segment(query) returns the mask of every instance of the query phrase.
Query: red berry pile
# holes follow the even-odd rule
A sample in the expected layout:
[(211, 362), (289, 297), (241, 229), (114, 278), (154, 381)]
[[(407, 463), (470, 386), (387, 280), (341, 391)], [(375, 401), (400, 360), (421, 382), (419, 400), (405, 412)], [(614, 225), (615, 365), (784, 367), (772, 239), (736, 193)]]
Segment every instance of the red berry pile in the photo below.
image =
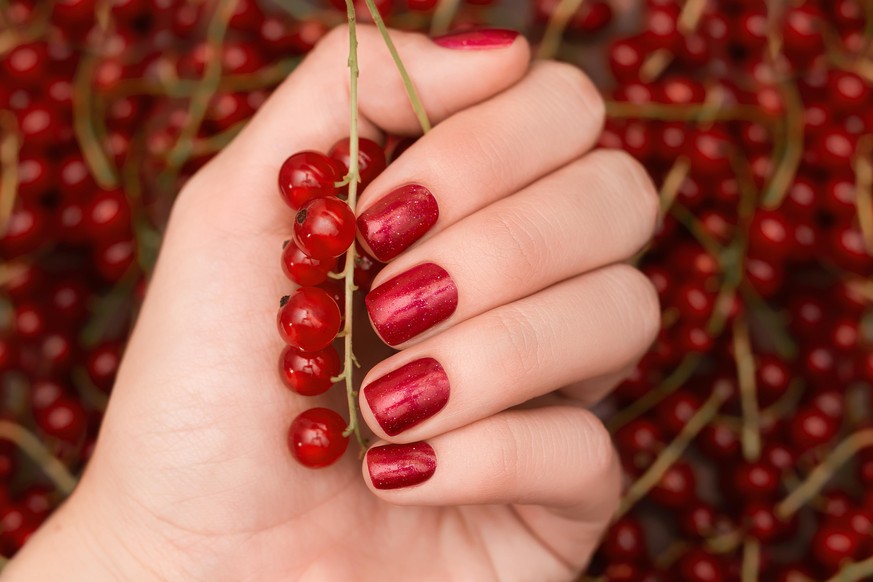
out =
[[(605, 91), (609, 118), (601, 145), (624, 149), (644, 162), (661, 188), (663, 216), (658, 237), (640, 263), (662, 295), (664, 329), (651, 351), (601, 409), (622, 456), (628, 484), (620, 515), (593, 562), (588, 579), (608, 581), (827, 580), (841, 571), (844, 580), (870, 579), (873, 467), (873, 327), (873, 139), (871, 43), (872, 16), (868, 0), (797, 0), (769, 3), (746, 0), (586, 0), (577, 8), (562, 0), (466, 0), (456, 4), (430, 0), (377, 0), (389, 25), (438, 33), (460, 26), (518, 26), (541, 53), (583, 66)], [(56, 462), (71, 475), (79, 474), (90, 451), (173, 199), (185, 180), (231, 140), (273, 89), (326, 32), (346, 18), (344, 1), (301, 2), (293, 16), (267, 0), (239, 0), (223, 27), (217, 0), (114, 0), (100, 20), (93, 1), (10, 0), (0, 4), (0, 514), (0, 553), (11, 556), (69, 490), (70, 482), (49, 480), (42, 468)], [(290, 389), (304, 396), (324, 395), (346, 370), (333, 341), (343, 323), (346, 285), (328, 275), (345, 272), (344, 252), (355, 239), (343, 181), (349, 171), (350, 145), (346, 139), (326, 154), (298, 153), (281, 170), (279, 190), (291, 209), (281, 268), (296, 286), (280, 311), (280, 331), (288, 342), (280, 358), (280, 376)], [(314, 408), (295, 419), (288, 434), (290, 447), (306, 466), (321, 466), (343, 454), (347, 421), (324, 408)], [(383, 149), (362, 139), (359, 160), (362, 185), (385, 168)], [(356, 248), (354, 283), (365, 290), (379, 265)], [(21, 448), (29, 438), (41, 447), (34, 462)], [(360, 20), (368, 20), (365, 2), (357, 2)], [(396, 142), (395, 157), (408, 142)]]
[[(285, 242), (282, 254), (282, 269), (289, 279), (300, 287), (290, 295), (282, 298), (277, 320), (279, 332), (286, 345), (279, 360), (280, 377), (289, 389), (303, 396), (317, 396), (326, 393), (340, 374), (351, 374), (351, 365), (342, 366), (337, 351), (332, 345), (339, 333), (344, 316), (345, 296), (359, 286), (364, 294), (378, 269), (374, 260), (357, 248), (351, 285), (344, 286), (339, 297), (335, 297), (335, 288), (324, 286), (333, 272), (338, 277), (339, 258), (347, 261), (345, 254), (353, 244), (356, 234), (355, 214), (343, 198), (346, 190), (345, 178), (350, 172), (351, 140), (346, 138), (334, 145), (328, 155), (312, 151), (299, 152), (289, 157), (280, 168), (278, 182), (280, 196), (294, 213), (292, 239)], [(346, 450), (349, 433), (346, 422), (334, 411), (324, 408), (305, 410), (292, 421), (288, 437), (289, 448), (298, 462), (307, 467), (323, 467), (334, 463)], [(386, 154), (378, 143), (362, 138), (358, 140), (358, 176), (348, 178), (359, 180), (358, 187), (365, 187), (386, 168)]]

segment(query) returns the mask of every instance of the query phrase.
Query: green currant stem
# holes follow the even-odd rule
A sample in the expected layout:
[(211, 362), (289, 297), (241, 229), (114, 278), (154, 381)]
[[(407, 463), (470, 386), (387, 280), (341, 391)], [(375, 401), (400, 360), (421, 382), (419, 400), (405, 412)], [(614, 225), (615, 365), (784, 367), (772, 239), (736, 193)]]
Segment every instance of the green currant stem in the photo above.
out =
[(734, 355), (736, 362), (743, 420), (741, 434), (741, 441), (744, 458), (748, 461), (753, 461), (759, 458), (761, 451), (760, 422), (760, 413), (757, 402), (756, 389), (755, 364), (750, 341), (748, 323), (744, 317), (738, 317), (733, 327), (733, 337)]
[(77, 480), (59, 460), (55, 458), (37, 437), (20, 425), (0, 419), (0, 438), (13, 442), (29, 457), (38, 465), (54, 484), (57, 489), (66, 496), (70, 494), (76, 486)]
[(741, 582), (758, 582), (759, 578), (761, 555), (761, 549), (760, 544), (755, 538), (749, 538), (744, 541), (743, 547), (741, 573)]
[(774, 209), (780, 206), (792, 183), (802, 160), (804, 139), (803, 104), (797, 89), (791, 81), (783, 81), (780, 85), (780, 90), (785, 106), (785, 113), (782, 130), (782, 136), (777, 155), (778, 163), (772, 178), (766, 187), (763, 197), (763, 207), (767, 209)]
[[(345, 436), (355, 435), (363, 452), (367, 445), (359, 426), (357, 402), (358, 394), (354, 386), (353, 369), (355, 360), (353, 352), (353, 301), (355, 289), (354, 276), (356, 249), (353, 243), (346, 254), (344, 273), (345, 285), (345, 325), (343, 330), (344, 348), (344, 370), (342, 374), (345, 378), (349, 415), (349, 424), (344, 432)], [(358, 107), (358, 72), (356, 16), (353, 0), (346, 0), (349, 34), (349, 55), (348, 64), (350, 71), (350, 160), (348, 176), (348, 204), (353, 210), (356, 206), (358, 185), (360, 181), (359, 154)]]
[(873, 556), (863, 561), (847, 564), (835, 575), (825, 582), (854, 582), (867, 579), (873, 575)]
[(863, 429), (849, 436), (835, 447), (823, 462), (810, 472), (806, 479), (781, 502), (776, 506), (776, 514), (783, 519), (790, 517), (819, 492), (833, 475), (836, 470), (861, 450), (873, 446), (873, 429)]
[(744, 120), (768, 123), (769, 119), (761, 113), (760, 109), (752, 106), (742, 105), (721, 106), (715, 103), (704, 103), (688, 105), (649, 103), (640, 104), (627, 102), (607, 101), (606, 106), (607, 115), (612, 118), (650, 119), (662, 121), (684, 121), (693, 122), (705, 119), (709, 121), (723, 121)]
[(449, 31), (460, 4), (460, 0), (440, 0), (433, 17), (430, 32), (431, 36), (435, 36), (443, 34)]
[(861, 231), (866, 244), (868, 253), (873, 255), (873, 134), (868, 134), (860, 138), (854, 162), (854, 168), (856, 176), (856, 213)]
[(366, 0), (366, 4), (373, 20), (382, 36), (388, 50), (402, 79), (409, 99), (423, 132), (426, 133), (431, 130), (431, 124), (414, 85), (389, 33), (382, 17), (375, 5), (373, 0)]
[(0, 112), (0, 127), (3, 131), (0, 137), (0, 184), (0, 235), (5, 233), (8, 221), (12, 213), (17, 195), (19, 179), (18, 170), (20, 142), (16, 117), (11, 112), (4, 110)]
[[(118, 181), (115, 170), (101, 144), (100, 137), (102, 126), (94, 116), (95, 104), (92, 90), (93, 78), (98, 62), (98, 56), (95, 44), (91, 51), (85, 52), (76, 71), (73, 83), (72, 100), (74, 133), (81, 149), (84, 160), (98, 184), (105, 189), (117, 187)], [(98, 33), (95, 37), (98, 44), (108, 28), (108, 15), (110, 3), (104, 0), (97, 9)]]
[(687, 381), (696, 370), (703, 360), (702, 354), (688, 354), (668, 377), (663, 380), (659, 385), (620, 411), (607, 422), (607, 427), (612, 432), (637, 418), (649, 410)]
[(690, 171), (690, 162), (686, 156), (680, 156), (675, 162), (669, 171), (664, 180), (659, 193), (660, 203), (660, 215), (662, 219), (665, 216), (674, 203), (678, 194), (680, 188)]
[(656, 485), (663, 475), (681, 456), (689, 445), (697, 435), (712, 419), (729, 396), (729, 390), (716, 388), (704, 404), (689, 420), (677, 437), (663, 450), (644, 474), (628, 488), (627, 492), (622, 500), (616, 518), (624, 515)]
[(186, 122), (176, 142), (167, 154), (167, 174), (173, 174), (189, 159), (194, 146), (193, 142), (205, 116), (210, 101), (219, 87), (222, 74), (222, 61), (220, 57), (230, 18), (233, 14), (238, 0), (219, 0), (207, 30), (207, 41), (210, 48), (212, 58), (208, 60), (203, 75), (191, 97)]
[(543, 38), (537, 51), (537, 58), (542, 59), (550, 59), (555, 57), (560, 50), (564, 33), (572, 17), (579, 9), (585, 0), (562, 0), (554, 9), (551, 15)]

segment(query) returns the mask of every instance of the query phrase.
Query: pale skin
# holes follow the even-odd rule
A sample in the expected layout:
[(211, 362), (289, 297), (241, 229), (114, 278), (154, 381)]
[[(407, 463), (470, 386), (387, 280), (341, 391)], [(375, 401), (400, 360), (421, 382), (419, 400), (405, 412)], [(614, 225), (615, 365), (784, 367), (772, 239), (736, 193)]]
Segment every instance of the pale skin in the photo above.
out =
[[(287, 155), (306, 149), (325, 150), (348, 133), (347, 31), (333, 31), (282, 85), (241, 135), (187, 184), (175, 206), (157, 268), (121, 368), (94, 456), (76, 491), (8, 566), (4, 580), (571, 580), (583, 570), (618, 504), (621, 472), (606, 429), (586, 408), (607, 394), (645, 351), (658, 329), (657, 297), (647, 279), (624, 263), (645, 245), (656, 225), (657, 197), (641, 166), (619, 152), (592, 151), (603, 121), (603, 106), (593, 85), (578, 71), (566, 65), (530, 62), (530, 49), (522, 38), (503, 48), (469, 51), (441, 48), (420, 34), (393, 34), (435, 127), (361, 194), (359, 212), (396, 187), (413, 181), (427, 186), (438, 200), (441, 218), (424, 238), (385, 268), (375, 285), (421, 262), (436, 262), (452, 273), (461, 299), (453, 317), (374, 366), (364, 384), (420, 356), (438, 358), (452, 380), (449, 404), (436, 416), (394, 437), (386, 437), (362, 398), (362, 414), (375, 444), (428, 441), (437, 453), (437, 469), (431, 480), (407, 489), (375, 490), (353, 444), (337, 465), (318, 470), (305, 469), (292, 460), (285, 438), (289, 422), (302, 410), (320, 405), (344, 411), (346, 395), (336, 386), (329, 397), (303, 398), (284, 389), (275, 369), (281, 346), (275, 321), (278, 298), (293, 289), (277, 264), (281, 243), (291, 235), (291, 213), (276, 193), (276, 172)], [(419, 129), (400, 80), (375, 28), (359, 28), (361, 134), (379, 140), (387, 132), (414, 135)], [(364, 319), (356, 327), (371, 346), (359, 349), (372, 364), (384, 350)]]

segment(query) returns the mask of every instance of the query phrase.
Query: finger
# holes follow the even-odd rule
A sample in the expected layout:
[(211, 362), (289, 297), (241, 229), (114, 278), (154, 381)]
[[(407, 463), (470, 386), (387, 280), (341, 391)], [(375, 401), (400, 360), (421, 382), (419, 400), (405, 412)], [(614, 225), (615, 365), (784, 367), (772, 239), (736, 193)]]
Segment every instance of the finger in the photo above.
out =
[(420, 140), (394, 162), (364, 193), (358, 207), (361, 237), (373, 256), (384, 262), (392, 259), (425, 235), (432, 236), (464, 217), (496, 200), (511, 194), (580, 156), (594, 145), (604, 120), (604, 104), (596, 88), (577, 67), (550, 62), (537, 63), (523, 80), (494, 99), (456, 114)]
[(601, 528), (616, 510), (620, 489), (619, 465), (607, 430), (593, 414), (581, 408), (555, 406), (531, 410), (508, 411), (425, 441), (399, 445), (380, 444), (369, 449), (363, 464), (364, 479), (373, 493), (387, 502), (402, 505), (451, 506), (477, 504), (518, 504), (530, 524), (540, 522), (531, 515), (539, 510), (530, 505), (546, 506), (552, 520), (570, 518), (601, 527), (589, 527), (575, 532), (576, 536), (591, 536), (587, 546), (566, 531), (559, 533), (551, 531), (555, 539), (546, 541), (568, 560), (585, 562), (588, 556), (574, 556), (573, 547), (594, 547)]
[[(365, 378), (359, 404), (364, 420), (377, 435), (393, 442), (413, 442), (456, 429), (580, 380), (591, 380), (618, 373), (642, 355), (657, 335), (660, 317), (657, 294), (648, 279), (636, 270), (621, 263), (572, 279), (532, 296), (483, 314), (414, 346), (378, 364)], [(603, 385), (594, 383), (589, 398), (599, 397)]]
[[(207, 166), (208, 174), (225, 186), (208, 196), (213, 202), (216, 196), (228, 198), (228, 219), (239, 223), (239, 212), (259, 218), (270, 225), (287, 224), (287, 211), (282, 212), (275, 191), (275, 180), (279, 167), (289, 155), (302, 150), (326, 150), (338, 140), (349, 135), (350, 111), (347, 27), (338, 27), (326, 36), (262, 107), (238, 138)], [(522, 37), (489, 50), (454, 50), (443, 47), (421, 34), (392, 31), (391, 35), (414, 83), (429, 118), (436, 123), (456, 112), (497, 94), (520, 79), (528, 66), (529, 47)], [(360, 70), (358, 100), (362, 135), (378, 139), (380, 130), (396, 133), (413, 134), (420, 131), (402, 80), (379, 32), (372, 26), (358, 26), (358, 61)]]
[(598, 150), (556, 172), (517, 194), (493, 204), (407, 252), (386, 267), (377, 277), (366, 301), (371, 321), (382, 339), (391, 346), (406, 346), (476, 315), (506, 304), (576, 275), (632, 256), (653, 234), (658, 209), (658, 200), (653, 184), (640, 164), (623, 152)]

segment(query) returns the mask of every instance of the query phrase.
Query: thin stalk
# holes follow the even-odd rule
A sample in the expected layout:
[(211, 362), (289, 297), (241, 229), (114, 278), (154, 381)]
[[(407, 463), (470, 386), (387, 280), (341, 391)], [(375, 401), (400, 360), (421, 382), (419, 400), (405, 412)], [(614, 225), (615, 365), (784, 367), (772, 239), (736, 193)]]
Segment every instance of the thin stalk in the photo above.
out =
[(760, 544), (756, 539), (750, 538), (744, 541), (743, 550), (741, 572), (741, 582), (758, 582), (759, 576), (761, 557), (761, 549)]
[(854, 168), (856, 176), (856, 212), (861, 232), (869, 254), (873, 255), (873, 133), (860, 138), (854, 162)]
[(689, 159), (684, 156), (680, 156), (674, 163), (664, 180), (659, 193), (660, 203), (660, 215), (662, 219), (669, 211), (675, 201), (681, 186), (690, 171), (691, 167)]
[[(344, 341), (344, 370), (342, 374), (345, 380), (349, 414), (349, 423), (344, 433), (345, 437), (354, 434), (363, 452), (367, 445), (359, 426), (357, 402), (358, 394), (354, 384), (354, 368), (356, 361), (353, 352), (353, 301), (355, 289), (354, 276), (356, 249), (353, 243), (346, 254), (344, 271), (345, 289), (345, 324), (342, 333)], [(360, 181), (359, 154), (358, 107), (358, 83), (359, 71), (357, 53), (356, 15), (353, 0), (346, 0), (349, 31), (349, 53), (348, 64), (350, 71), (350, 158), (349, 171), (346, 178), (348, 182), (348, 204), (353, 210), (356, 206), (358, 186)]]
[(781, 502), (776, 506), (776, 514), (783, 519), (791, 516), (816, 495), (833, 475), (836, 470), (861, 450), (873, 446), (873, 429), (863, 429), (849, 436), (835, 447), (823, 462), (810, 472), (806, 479)]
[(770, 119), (760, 113), (758, 108), (746, 105), (736, 105), (722, 106), (716, 103), (705, 103), (684, 105), (651, 103), (635, 103), (615, 101), (607, 101), (606, 106), (607, 115), (612, 118), (649, 119), (664, 121), (687, 121), (691, 122), (703, 119), (710, 121), (725, 121), (742, 120), (768, 123)]
[[(115, 188), (119, 183), (114, 167), (101, 142), (101, 135), (105, 133), (102, 122), (94, 113), (95, 107), (93, 87), (94, 77), (98, 62), (97, 47), (93, 46), (91, 52), (86, 52), (79, 63), (73, 83), (73, 130), (88, 168), (99, 186), (106, 189)], [(96, 10), (98, 33), (94, 38), (102, 39), (109, 25), (108, 18), (110, 6), (108, 0), (99, 4)]]
[(741, 401), (741, 406), (743, 418), (741, 433), (741, 441), (744, 458), (748, 461), (754, 461), (759, 458), (761, 451), (760, 420), (760, 413), (757, 401), (756, 390), (755, 363), (751, 348), (748, 323), (744, 317), (739, 317), (733, 327), (733, 342)]
[(431, 124), (413, 82), (408, 73), (392, 40), (381, 15), (375, 5), (373, 0), (366, 0), (367, 7), (374, 22), (382, 36), (388, 50), (403, 81), (409, 100), (424, 134), (431, 130)]
[(785, 105), (785, 116), (783, 122), (783, 133), (777, 157), (778, 163), (772, 178), (766, 188), (763, 198), (763, 208), (768, 209), (774, 209), (779, 207), (784, 199), (794, 179), (802, 159), (804, 139), (803, 106), (798, 90), (790, 79), (780, 83), (780, 89)]
[(21, 426), (10, 421), (0, 420), (0, 438), (13, 442), (29, 457), (38, 465), (59, 491), (66, 496), (70, 494), (76, 486), (77, 480), (59, 460), (54, 457), (37, 437)]
[(440, 0), (435, 11), (431, 25), (430, 33), (432, 37), (444, 34), (448, 32), (456, 14), (461, 0)]
[(550, 59), (555, 57), (560, 49), (564, 33), (568, 25), (570, 20), (583, 4), (584, 0), (562, 0), (554, 9), (551, 15), (543, 38), (539, 46), (537, 53), (537, 58), (542, 59)]
[(825, 582), (856, 582), (862, 580), (866, 580), (873, 576), (873, 557), (862, 561), (851, 563), (846, 565), (836, 574)]
[(716, 388), (704, 404), (689, 420), (677, 437), (663, 450), (644, 474), (630, 486), (622, 501), (616, 516), (619, 517), (625, 514), (655, 486), (664, 474), (681, 456), (700, 431), (711, 421), (730, 394), (728, 390)]
[(19, 181), (18, 171), (19, 153), (21, 142), (16, 119), (12, 112), (0, 111), (0, 128), (3, 132), (0, 136), (0, 237), (5, 232), (15, 204)]
[(186, 124), (182, 129), (176, 142), (167, 154), (167, 172), (174, 173), (189, 159), (194, 147), (194, 140), (207, 111), (210, 100), (218, 89), (220, 84), (222, 72), (222, 64), (221, 53), (230, 18), (233, 13), (238, 0), (220, 0), (208, 27), (207, 38), (212, 54), (205, 67), (203, 77), (199, 80), (196, 90), (191, 97)]

